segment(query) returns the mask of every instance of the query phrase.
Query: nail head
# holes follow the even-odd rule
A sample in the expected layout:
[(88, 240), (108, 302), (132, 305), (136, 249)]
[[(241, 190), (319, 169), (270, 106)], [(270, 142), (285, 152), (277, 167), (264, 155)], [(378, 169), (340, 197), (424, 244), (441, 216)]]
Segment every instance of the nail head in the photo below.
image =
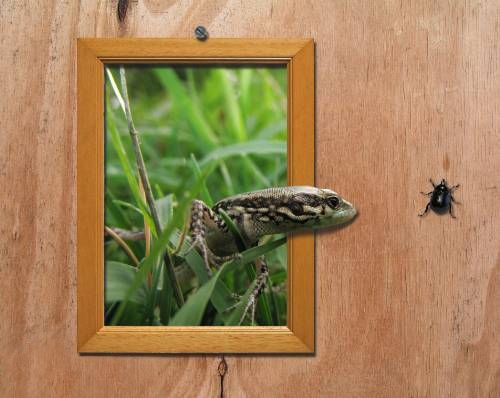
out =
[(201, 26), (197, 26), (194, 32), (197, 39), (201, 41), (204, 41), (208, 39), (208, 32), (205, 27)]

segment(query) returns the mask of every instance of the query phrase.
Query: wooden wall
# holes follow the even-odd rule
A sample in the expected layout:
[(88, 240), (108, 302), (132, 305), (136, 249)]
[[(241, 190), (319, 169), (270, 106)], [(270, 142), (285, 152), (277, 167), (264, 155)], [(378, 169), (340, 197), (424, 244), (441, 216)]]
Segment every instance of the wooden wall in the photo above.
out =
[[(217, 356), (79, 356), (76, 351), (75, 178), (75, 85), (75, 37), (191, 37), (196, 24), (206, 25), (212, 37), (313, 37), (317, 42), (316, 171), (318, 186), (332, 187), (356, 204), (361, 213), (354, 225), (335, 233), (320, 233), (317, 239), (317, 352), (315, 356), (230, 356), (226, 385), (226, 397), (500, 397), (500, 3), (496, 1), (239, 1), (184, 1), (132, 0), (124, 25), (116, 19), (116, 0), (27, 2), (4, 0), (0, 6), (0, 238), (0, 397), (215, 397), (218, 391)], [(417, 215), (427, 200), (418, 193), (429, 190), (428, 177), (463, 184), (455, 197), (463, 203), (456, 208), (457, 220), (432, 214), (422, 220)]]

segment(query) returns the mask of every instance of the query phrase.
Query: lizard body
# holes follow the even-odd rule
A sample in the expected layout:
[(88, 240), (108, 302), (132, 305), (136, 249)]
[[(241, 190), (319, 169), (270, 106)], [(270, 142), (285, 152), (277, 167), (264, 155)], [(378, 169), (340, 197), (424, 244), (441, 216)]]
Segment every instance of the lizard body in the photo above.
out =
[(194, 203), (195, 212), (203, 211), (203, 221), (205, 225), (206, 241), (208, 247), (215, 255), (230, 255), (238, 251), (234, 238), (222, 219), (219, 215), (221, 210), (225, 211), (235, 224), (246, 239), (249, 246), (255, 245), (262, 236), (271, 235), (318, 228), (341, 224), (350, 220), (356, 215), (356, 211), (352, 205), (331, 190), (300, 186), (271, 188), (240, 194), (226, 198), (218, 202), (210, 209), (199, 200)]
[[(271, 188), (240, 194), (226, 198), (218, 202), (211, 208), (201, 201), (194, 200), (191, 209), (191, 221), (190, 226), (192, 243), (203, 255), (208, 274), (211, 275), (210, 264), (218, 264), (238, 256), (238, 246), (235, 236), (230, 230), (221, 216), (223, 210), (236, 226), (243, 237), (247, 247), (255, 246), (263, 236), (287, 233), (303, 230), (311, 230), (338, 225), (348, 222), (356, 216), (356, 211), (353, 205), (331, 190), (305, 186), (288, 186)], [(261, 259), (260, 271), (255, 289), (245, 311), (252, 305), (254, 310), (256, 297), (264, 287), (268, 272), (266, 263)]]

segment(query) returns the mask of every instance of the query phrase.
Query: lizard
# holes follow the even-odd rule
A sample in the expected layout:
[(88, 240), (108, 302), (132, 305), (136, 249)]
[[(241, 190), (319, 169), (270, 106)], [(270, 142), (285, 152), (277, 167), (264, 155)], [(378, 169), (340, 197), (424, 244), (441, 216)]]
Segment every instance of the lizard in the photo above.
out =
[[(343, 224), (353, 219), (358, 213), (353, 205), (332, 190), (306, 186), (286, 186), (269, 188), (235, 195), (219, 201), (211, 208), (202, 201), (195, 199), (191, 204), (189, 228), (191, 233), (191, 247), (197, 249), (203, 257), (207, 273), (212, 276), (211, 264), (217, 266), (229, 260), (239, 257), (241, 248), (236, 236), (230, 229), (221, 214), (225, 213), (238, 229), (246, 247), (256, 246), (263, 236), (311, 230)], [(257, 280), (247, 303), (240, 324), (252, 306), (252, 325), (254, 317), (256, 300), (265, 287), (269, 272), (266, 262), (260, 257)]]

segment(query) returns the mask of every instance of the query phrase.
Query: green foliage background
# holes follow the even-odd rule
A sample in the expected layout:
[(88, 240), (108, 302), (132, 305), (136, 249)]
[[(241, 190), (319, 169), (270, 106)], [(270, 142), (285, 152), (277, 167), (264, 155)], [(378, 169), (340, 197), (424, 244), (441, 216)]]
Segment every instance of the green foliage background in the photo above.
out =
[[(227, 262), (212, 278), (208, 278), (199, 254), (186, 242), (179, 253), (174, 253), (192, 198), (199, 198), (210, 206), (219, 200), (234, 194), (274, 186), (287, 185), (286, 159), (287, 123), (286, 107), (287, 75), (285, 67), (189, 66), (141, 66), (129, 65), (125, 67), (132, 116), (140, 137), (141, 148), (164, 230), (164, 235), (156, 235), (147, 206), (142, 198), (134, 153), (122, 104), (119, 66), (107, 66), (106, 73), (106, 172), (105, 222), (108, 227), (142, 232), (146, 223), (153, 231), (151, 254), (147, 255), (144, 241), (125, 241), (140, 262), (138, 268), (113, 238), (107, 235), (105, 243), (106, 277), (105, 290), (105, 324), (126, 325), (237, 325), (255, 277), (252, 259), (264, 253), (270, 269), (270, 289), (259, 298), (255, 323), (262, 325), (286, 325), (286, 249), (282, 237), (267, 238), (258, 248), (247, 250), (242, 261)], [(186, 301), (182, 308), (177, 308), (168, 279), (164, 275), (161, 254), (166, 248), (169, 252)], [(241, 296), (240, 305), (235, 295)]]

